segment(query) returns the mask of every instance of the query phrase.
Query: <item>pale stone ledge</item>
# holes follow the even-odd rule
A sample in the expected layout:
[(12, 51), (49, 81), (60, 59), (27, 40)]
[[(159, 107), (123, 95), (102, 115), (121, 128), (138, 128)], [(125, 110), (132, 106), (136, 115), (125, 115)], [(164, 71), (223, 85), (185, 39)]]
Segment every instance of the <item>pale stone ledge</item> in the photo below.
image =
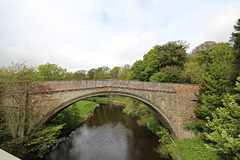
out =
[(20, 160), (20, 159), (8, 153), (1, 149), (0, 150), (0, 160)]

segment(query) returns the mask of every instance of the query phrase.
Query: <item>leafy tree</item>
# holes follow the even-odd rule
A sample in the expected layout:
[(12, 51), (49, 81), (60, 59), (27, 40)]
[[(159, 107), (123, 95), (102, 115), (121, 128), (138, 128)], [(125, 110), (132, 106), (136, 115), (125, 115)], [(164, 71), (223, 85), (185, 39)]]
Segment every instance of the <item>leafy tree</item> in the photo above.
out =
[(193, 61), (198, 63), (198, 65), (202, 68), (202, 72), (209, 72), (209, 64), (213, 63), (212, 62), (212, 60), (210, 60), (214, 57), (211, 57), (211, 53), (214, 51), (206, 50), (201, 50), (193, 59)]
[(46, 63), (45, 65), (39, 65), (38, 68), (40, 80), (45, 81), (55, 81), (64, 80), (66, 79), (67, 71), (67, 70), (62, 68), (59, 66), (55, 64)]
[(114, 67), (110, 72), (109, 74), (111, 79), (117, 79), (119, 75), (120, 71), (120, 67)]
[(74, 74), (74, 79), (77, 80), (85, 80), (86, 78), (86, 71), (84, 70), (78, 70), (80, 71), (76, 71)]
[[(205, 132), (206, 139), (209, 140), (215, 144), (209, 145), (207, 147), (213, 150), (224, 154), (228, 156), (227, 159), (233, 159), (234, 156), (236, 159), (240, 159), (240, 105), (235, 100), (240, 99), (240, 95), (236, 94), (231, 96), (228, 94), (223, 100), (223, 105), (225, 106), (216, 109), (216, 112), (212, 113), (212, 119), (208, 119), (206, 126), (209, 132)], [(236, 89), (240, 94), (240, 83), (237, 83), (237, 87)], [(240, 77), (238, 79), (240, 82)]]
[(201, 76), (203, 72), (203, 70), (201, 66), (200, 66), (198, 62), (192, 60), (184, 64), (184, 67), (183, 76), (187, 83), (200, 84), (201, 82)]
[(87, 79), (90, 80), (94, 79), (94, 77), (96, 73), (96, 69), (92, 68), (94, 69), (90, 69), (87, 74)]
[(70, 129), (67, 127), (74, 127), (80, 123), (83, 122), (83, 117), (81, 117), (79, 108), (78, 107), (76, 103), (73, 104), (66, 109), (65, 109), (60, 113), (52, 120), (51, 124), (58, 125), (64, 124), (66, 125), (62, 128), (65, 129)]
[(12, 101), (8, 101), (8, 103), (7, 104), (3, 103), (7, 106), (0, 105), (2, 111), (3, 110), (5, 115), (5, 119), (9, 130), (13, 138), (22, 137), (26, 134), (27, 130), (26, 128), (27, 124), (27, 120), (29, 115), (29, 109), (25, 104), (27, 96), (26, 92), (27, 93), (31, 86), (28, 82), (32, 82), (37, 80), (37, 73), (34, 68), (26, 66), (24, 63), (12, 63), (12, 66), (11, 66), (7, 68), (4, 67), (0, 69), (0, 88), (2, 92), (2, 96), (6, 99), (12, 99)]
[(208, 57), (209, 55), (209, 60), (205, 72), (202, 77), (201, 84), (202, 88), (200, 90), (199, 97), (198, 95), (199, 101), (198, 105), (194, 108), (196, 108), (196, 112), (197, 117), (201, 119), (206, 120), (207, 117), (212, 117), (212, 112), (214, 112), (216, 108), (224, 106), (223, 105), (222, 100), (224, 96), (229, 90), (229, 89), (231, 74), (228, 72), (232, 69), (233, 53), (232, 47), (227, 43), (218, 43), (213, 49), (213, 51), (210, 51)]
[(32, 113), (31, 106), (26, 106), (27, 96), (28, 92), (31, 86), (31, 82), (36, 81), (38, 77), (37, 76), (38, 74), (34, 68), (26, 66), (24, 63), (13, 63), (11, 67), (5, 68), (4, 67), (0, 69), (0, 83), (1, 95), (5, 100), (9, 98), (12, 100), (1, 104), (0, 107), (1, 111), (4, 111), (4, 115), (5, 119), (0, 124), (0, 141), (1, 139), (0, 148), (1, 148), (21, 158), (25, 157), (25, 154), (34, 153), (41, 155), (43, 150), (48, 146), (56, 141), (56, 136), (61, 126), (42, 128), (38, 128), (35, 132), (32, 128), (31, 124), (35, 121), (33, 111)]
[(135, 62), (130, 69), (130, 74), (128, 75), (128, 79), (132, 80), (143, 81), (144, 81), (144, 77), (143, 73), (145, 68), (145, 66), (142, 60), (139, 60)]
[[(187, 83), (195, 83), (200, 84), (202, 80), (203, 75), (207, 72), (209, 72), (209, 64), (213, 63), (212, 62), (210, 55), (213, 50), (214, 46), (216, 46), (216, 45), (215, 41), (211, 46), (204, 46), (197, 48), (197, 53), (194, 57), (190, 57), (188, 63), (187, 61), (184, 65), (184, 69), (183, 76), (186, 80)], [(207, 41), (208, 43), (213, 42), (211, 41)], [(206, 49), (203, 49), (204, 48)], [(200, 50), (201, 49), (203, 50)]]
[(184, 80), (183, 79), (182, 74), (183, 70), (179, 67), (175, 66), (168, 66), (164, 68), (163, 68), (158, 72), (154, 74), (150, 78), (150, 82), (156, 82), (173, 83), (182, 83), (186, 81)]
[(130, 68), (123, 68), (120, 72), (118, 78), (120, 80), (126, 80), (127, 79), (130, 72)]
[(100, 67), (96, 69), (95, 72), (94, 79), (104, 79), (108, 78), (107, 75), (108, 77), (107, 73), (109, 72), (109, 68), (107, 67)]
[(160, 46), (162, 45), (157, 45), (146, 54), (145, 53), (143, 61), (146, 65), (146, 67), (144, 71), (144, 72), (146, 76), (146, 80), (144, 81), (149, 81), (149, 78), (155, 73), (159, 71), (160, 71), (160, 69), (165, 67), (168, 66), (176, 66), (183, 67), (184, 63), (186, 62), (187, 58), (186, 50), (188, 46), (186, 45), (181, 41), (176, 41), (178, 42), (168, 42), (167, 44)]
[(152, 48), (148, 53), (144, 55), (143, 59), (144, 60), (135, 62), (131, 68), (130, 79), (135, 80), (145, 81), (149, 81), (151, 76), (155, 73), (159, 72), (162, 68), (164, 68), (168, 66), (174, 66), (183, 67), (185, 62), (186, 62), (187, 58), (186, 50), (188, 47), (185, 42), (181, 41), (177, 41), (175, 42), (169, 42), (163, 45), (157, 45)]
[(108, 67), (103, 66), (102, 69), (102, 70), (104, 73), (105, 74), (109, 73), (110, 72), (110, 68)]
[(230, 41), (233, 42), (234, 54), (235, 59), (233, 63), (234, 64), (234, 68), (232, 74), (232, 82), (234, 83), (236, 80), (239, 75), (240, 77), (240, 19), (238, 19), (238, 20), (234, 26), (235, 32), (232, 33), (232, 37), (231, 37)]

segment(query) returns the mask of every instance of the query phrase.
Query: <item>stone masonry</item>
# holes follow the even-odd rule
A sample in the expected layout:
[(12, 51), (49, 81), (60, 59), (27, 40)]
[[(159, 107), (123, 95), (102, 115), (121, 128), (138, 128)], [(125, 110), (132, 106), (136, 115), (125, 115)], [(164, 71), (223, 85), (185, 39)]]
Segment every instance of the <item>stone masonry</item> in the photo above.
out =
[(165, 127), (171, 130), (175, 134), (177, 139), (189, 138), (194, 137), (193, 132), (185, 130), (184, 126), (192, 122), (195, 119), (194, 108), (197, 99), (195, 94), (199, 92), (199, 85), (183, 84), (157, 83), (132, 81), (112, 80), (85, 80), (83, 81), (60, 81), (38, 82), (33, 83), (30, 90), (27, 95), (26, 105), (32, 108), (36, 114), (36, 119), (35, 125), (43, 124), (50, 120), (68, 106), (80, 100), (94, 96), (107, 95), (117, 95), (131, 97), (139, 100), (147, 104), (150, 108), (154, 110)]

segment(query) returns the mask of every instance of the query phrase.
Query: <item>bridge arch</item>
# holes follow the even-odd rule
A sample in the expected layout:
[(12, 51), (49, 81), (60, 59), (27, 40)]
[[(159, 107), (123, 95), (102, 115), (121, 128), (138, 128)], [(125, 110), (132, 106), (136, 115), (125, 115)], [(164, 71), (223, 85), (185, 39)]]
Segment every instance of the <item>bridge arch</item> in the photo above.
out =
[(194, 137), (194, 133), (190, 131), (186, 131), (184, 128), (185, 125), (191, 123), (195, 117), (194, 111), (193, 113), (196, 98), (195, 94), (199, 92), (199, 85), (182, 84), (157, 83), (132, 81), (112, 80), (108, 80), (95, 80), (73, 81), (60, 81), (38, 82), (31, 84), (31, 88), (27, 95), (26, 105), (33, 108), (34, 112), (37, 114), (36, 118), (36, 122), (34, 122), (33, 126), (42, 124), (46, 122), (65, 108), (74, 103), (80, 100), (90, 97), (104, 95), (117, 95), (135, 98), (147, 104), (157, 114), (163, 125), (172, 131), (178, 139), (189, 138)]
[(146, 104), (147, 104), (148, 107), (153, 110), (158, 117), (162, 124), (167, 128), (173, 133), (176, 135), (176, 134), (174, 131), (174, 129), (167, 117), (158, 109), (159, 107), (155, 104), (149, 100), (142, 96), (135, 94), (127, 92), (117, 91), (97, 91), (99, 92), (94, 92), (86, 94), (79, 96), (76, 97), (66, 101), (63, 103), (59, 105), (49, 112), (39, 121), (38, 125), (40, 125), (49, 122), (58, 114), (63, 110), (70, 106), (71, 105), (81, 100), (83, 100), (87, 98), (101, 96), (110, 95), (114, 95), (128, 97), (136, 99)]

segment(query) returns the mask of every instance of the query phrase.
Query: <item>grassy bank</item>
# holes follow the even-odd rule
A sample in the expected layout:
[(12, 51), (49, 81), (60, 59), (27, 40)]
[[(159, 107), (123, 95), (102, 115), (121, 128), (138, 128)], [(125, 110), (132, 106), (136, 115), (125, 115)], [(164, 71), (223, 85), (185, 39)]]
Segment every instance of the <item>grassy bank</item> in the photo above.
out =
[(81, 101), (79, 101), (73, 104), (67, 108), (65, 109), (60, 113), (52, 120), (51, 124), (55, 125), (64, 124), (63, 130), (62, 131), (63, 133), (67, 131), (71, 130), (75, 128), (85, 121), (91, 116), (93, 115), (93, 112), (95, 108), (99, 106), (97, 103), (83, 100)]
[(224, 160), (222, 157), (215, 152), (212, 151), (206, 148), (205, 143), (202, 139), (198, 138), (193, 138), (193, 139), (175, 140), (175, 145), (173, 144), (169, 144), (166, 146), (168, 149), (169, 154), (171, 155), (174, 160)]

